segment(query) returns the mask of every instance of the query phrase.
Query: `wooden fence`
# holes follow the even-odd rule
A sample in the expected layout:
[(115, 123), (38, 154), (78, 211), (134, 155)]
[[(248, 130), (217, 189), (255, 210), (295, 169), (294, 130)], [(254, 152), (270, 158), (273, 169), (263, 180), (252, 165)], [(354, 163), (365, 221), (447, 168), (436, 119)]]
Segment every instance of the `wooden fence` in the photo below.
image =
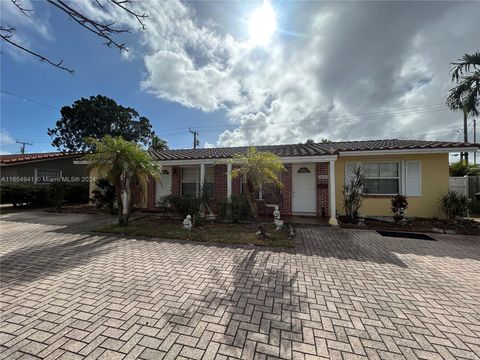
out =
[(466, 178), (468, 179), (468, 181), (467, 190), (468, 188), (468, 193), (467, 198), (471, 199), (472, 205), (472, 212), (475, 214), (480, 214), (480, 176), (470, 176)]

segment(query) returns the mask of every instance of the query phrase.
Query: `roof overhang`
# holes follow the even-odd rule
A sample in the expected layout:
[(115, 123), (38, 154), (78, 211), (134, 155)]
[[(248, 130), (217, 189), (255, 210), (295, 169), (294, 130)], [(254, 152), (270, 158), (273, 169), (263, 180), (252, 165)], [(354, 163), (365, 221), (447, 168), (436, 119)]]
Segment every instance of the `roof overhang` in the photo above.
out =
[[(206, 165), (225, 164), (230, 162), (234, 159), (230, 158), (225, 158), (221, 159), (196, 159), (174, 160), (157, 160), (156, 162), (161, 165), (166, 166), (190, 166), (203, 164)], [(327, 155), (323, 156), (309, 156), (287, 157), (280, 157), (282, 163), (302, 163), (325, 162), (334, 161), (339, 157), (336, 155)]]
[[(9, 162), (5, 163), (0, 163), (0, 166), (11, 166), (27, 164), (41, 162), (59, 160), (65, 159), (69, 159), (81, 156), (82, 155), (67, 155), (67, 156), (43, 158), (39, 159), (30, 159), (26, 160)], [(77, 160), (73, 160), (74, 165), (75, 164)]]
[(338, 156), (365, 156), (386, 155), (409, 154), (435, 154), (440, 153), (463, 152), (473, 152), (478, 150), (478, 147), (456, 147), (452, 148), (443, 148), (421, 149), (402, 149), (380, 150), (375, 150), (353, 151), (340, 151)]

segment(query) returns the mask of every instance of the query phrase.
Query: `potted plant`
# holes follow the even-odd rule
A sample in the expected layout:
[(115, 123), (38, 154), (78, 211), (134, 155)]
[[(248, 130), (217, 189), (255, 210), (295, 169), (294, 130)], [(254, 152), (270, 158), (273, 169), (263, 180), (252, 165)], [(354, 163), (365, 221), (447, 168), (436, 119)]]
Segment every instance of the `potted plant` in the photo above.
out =
[(399, 194), (396, 195), (396, 196), (391, 199), (391, 210), (393, 213), (393, 218), (395, 222), (396, 223), (400, 223), (404, 224), (406, 221), (406, 209), (408, 208), (408, 204), (407, 197), (403, 195)]

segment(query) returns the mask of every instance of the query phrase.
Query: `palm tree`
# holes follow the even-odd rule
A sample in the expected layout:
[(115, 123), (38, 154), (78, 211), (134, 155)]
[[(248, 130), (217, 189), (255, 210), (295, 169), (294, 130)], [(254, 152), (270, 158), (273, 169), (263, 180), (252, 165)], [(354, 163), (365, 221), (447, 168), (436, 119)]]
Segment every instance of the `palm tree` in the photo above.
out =
[[(456, 62), (452, 63), (453, 66), (451, 70), (452, 80), (458, 84), (450, 90), (447, 99), (447, 105), (454, 111), (459, 110), (463, 111), (464, 119), (464, 141), (468, 143), (467, 122), (468, 114), (474, 116), (478, 116), (480, 113), (478, 108), (480, 100), (480, 52), (476, 52), (472, 54), (466, 54)], [(468, 153), (465, 153), (465, 158), (468, 163)]]
[(159, 151), (167, 150), (168, 148), (167, 141), (161, 138), (156, 135), (153, 135), (151, 144), (150, 148), (154, 150)]
[(127, 225), (134, 206), (135, 201), (140, 200), (145, 190), (142, 184), (143, 179), (160, 178), (160, 167), (154, 162), (149, 154), (141, 148), (138, 144), (124, 140), (122, 137), (112, 137), (108, 135), (102, 139), (98, 140), (91, 138), (87, 140), (89, 144), (94, 146), (95, 152), (86, 156), (90, 168), (97, 168), (100, 174), (105, 174), (115, 186), (118, 206), (118, 225)]
[[(232, 172), (232, 178), (242, 177), (243, 181), (243, 187), (245, 196), (248, 202), (256, 223), (259, 223), (258, 219), (256, 202), (255, 201), (254, 192), (259, 189), (262, 184), (273, 184), (279, 188), (283, 186), (278, 177), (279, 172), (286, 170), (282, 163), (280, 158), (271, 152), (263, 152), (259, 151), (254, 147), (250, 147), (246, 154), (236, 154), (233, 158), (231, 163), (235, 166)], [(263, 226), (259, 225), (260, 234), (265, 235), (265, 231)]]

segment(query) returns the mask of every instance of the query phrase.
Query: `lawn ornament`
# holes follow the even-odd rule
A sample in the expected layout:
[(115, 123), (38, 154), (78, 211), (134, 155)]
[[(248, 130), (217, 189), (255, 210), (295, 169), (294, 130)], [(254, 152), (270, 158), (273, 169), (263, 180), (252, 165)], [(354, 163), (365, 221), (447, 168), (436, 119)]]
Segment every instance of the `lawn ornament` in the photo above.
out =
[(192, 228), (192, 224), (191, 215), (187, 215), (183, 222), (183, 229), (187, 230), (191, 230)]

